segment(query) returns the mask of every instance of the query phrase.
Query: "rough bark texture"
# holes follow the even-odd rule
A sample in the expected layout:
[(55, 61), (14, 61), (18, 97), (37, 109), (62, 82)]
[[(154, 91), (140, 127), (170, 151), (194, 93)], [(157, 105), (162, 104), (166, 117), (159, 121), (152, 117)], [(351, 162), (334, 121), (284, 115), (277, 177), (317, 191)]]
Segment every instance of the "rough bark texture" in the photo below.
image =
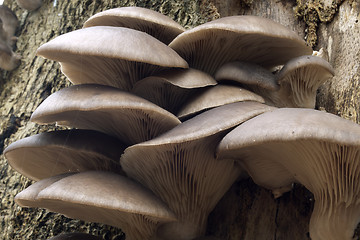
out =
[[(322, 109), (359, 123), (360, 119), (360, 43), (360, 5), (358, 1), (318, 0), (271, 0), (267, 1), (257, 0), (209, 0), (191, 1), (169, 0), (114, 1), (110, 0), (82, 1), (78, 0), (64, 1), (45, 0), (43, 5), (39, 10), (32, 12), (24, 11), (17, 6), (15, 1), (5, 0), (4, 4), (14, 10), (20, 21), (17, 36), (16, 52), (22, 55), (22, 63), (19, 68), (11, 72), (0, 71), (0, 154), (8, 144), (24, 137), (55, 128), (55, 126), (43, 127), (29, 122), (30, 115), (41, 102), (52, 93), (69, 84), (59, 70), (59, 64), (34, 56), (37, 47), (58, 35), (80, 28), (86, 19), (97, 12), (114, 7), (133, 5), (150, 8), (170, 16), (184, 26), (191, 27), (219, 17), (241, 14), (250, 14), (271, 18), (294, 30), (317, 50), (323, 48), (327, 53), (329, 62), (334, 66), (336, 75), (332, 80), (321, 87), (318, 95), (317, 108)], [(246, 239), (308, 239), (308, 224), (313, 205), (312, 194), (298, 184), (291, 192), (276, 200), (273, 199), (270, 192), (258, 187), (249, 179), (236, 182), (209, 217), (208, 233), (223, 239), (235, 240)], [(0, 156), (0, 221), (0, 239), (45, 239), (63, 232), (90, 232), (108, 239), (126, 239), (120, 230), (107, 226), (68, 219), (60, 215), (37, 209), (22, 209), (13, 202), (14, 196), (32, 182), (14, 171), (8, 165), (3, 155)]]

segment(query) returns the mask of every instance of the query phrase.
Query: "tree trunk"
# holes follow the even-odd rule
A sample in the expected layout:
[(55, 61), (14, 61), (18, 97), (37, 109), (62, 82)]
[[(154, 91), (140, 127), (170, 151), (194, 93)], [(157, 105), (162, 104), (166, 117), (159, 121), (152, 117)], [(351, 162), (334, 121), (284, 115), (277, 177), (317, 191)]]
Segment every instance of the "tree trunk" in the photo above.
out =
[[(153, 9), (171, 17), (184, 26), (189, 28), (217, 18), (231, 15), (248, 14), (271, 18), (295, 31), (317, 50), (323, 48), (327, 54), (329, 61), (335, 69), (336, 76), (330, 81), (322, 86), (318, 91), (317, 108), (339, 115), (360, 124), (360, 25), (359, 21), (360, 5), (358, 1), (314, 0), (266, 0), (209, 0), (191, 1), (169, 0), (137, 0), (120, 1), (106, 0), (82, 1), (76, 0), (66, 1), (44, 0), (43, 5), (40, 9), (30, 12), (20, 9), (14, 0), (5, 0), (4, 4), (14, 10), (20, 22), (17, 32), (18, 39), (15, 51), (22, 56), (22, 62), (19, 68), (11, 72), (0, 71), (0, 155), (6, 146), (15, 141), (34, 134), (56, 128), (55, 126), (39, 126), (29, 121), (30, 115), (41, 102), (52, 93), (70, 84), (59, 69), (59, 64), (36, 56), (36, 49), (42, 44), (59, 35), (81, 28), (84, 21), (92, 15), (100, 11), (111, 8), (132, 5)], [(312, 194), (299, 184), (291, 191), (275, 201), (269, 191), (255, 185), (251, 179), (236, 182), (227, 194), (222, 199), (209, 217), (208, 234), (213, 235), (225, 240), (282, 239), (308, 239), (308, 225), (313, 206)], [(44, 210), (21, 208), (14, 203), (14, 196), (20, 191), (31, 184), (31, 181), (11, 169), (3, 155), (0, 157), (0, 200), (0, 239), (45, 239), (63, 232), (89, 232), (107, 239), (126, 239), (120, 230), (108, 226), (68, 219), (58, 214), (50, 213)]]

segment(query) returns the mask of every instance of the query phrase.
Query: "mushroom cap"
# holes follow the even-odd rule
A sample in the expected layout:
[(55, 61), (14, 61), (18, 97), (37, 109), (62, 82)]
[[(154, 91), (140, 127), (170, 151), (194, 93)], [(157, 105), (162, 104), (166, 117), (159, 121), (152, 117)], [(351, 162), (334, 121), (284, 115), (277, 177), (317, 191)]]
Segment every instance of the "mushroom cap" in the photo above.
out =
[[(42, 207), (57, 212), (61, 213), (69, 217), (94, 222), (98, 222), (118, 227), (123, 229), (129, 238), (134, 240), (149, 239), (155, 233), (158, 223), (174, 221), (176, 219), (173, 213), (157, 198), (147, 189), (135, 182), (127, 178), (120, 175), (108, 172), (90, 171), (75, 174), (51, 181), (44, 179), (32, 185), (20, 193), (15, 197), (15, 201), (22, 206), (33, 207)], [(43, 184), (42, 188), (37, 186)]]
[[(265, 162), (266, 167), (274, 163), (273, 168), (280, 166), (280, 170), (287, 170), (292, 178), (302, 184), (314, 194), (315, 202), (314, 210), (310, 222), (310, 235), (312, 239), (351, 239), (355, 228), (360, 218), (360, 160), (360, 126), (352, 122), (331, 114), (309, 109), (282, 108), (262, 114), (240, 125), (225, 136), (218, 146), (218, 157), (241, 161), (257, 183), (263, 183), (262, 174), (256, 174), (258, 162)], [(284, 177), (276, 172), (271, 173), (269, 168), (266, 178), (280, 182), (279, 178)]]
[(235, 102), (248, 101), (254, 101), (262, 103), (264, 102), (264, 99), (260, 96), (254, 93), (244, 89), (236, 86), (226, 85), (220, 85), (219, 85), (205, 89), (202, 92), (191, 98), (181, 107), (177, 114), (178, 117), (182, 120), (187, 119), (203, 111), (226, 104)]
[(225, 64), (219, 68), (215, 74), (215, 79), (218, 81), (222, 81), (227, 80), (236, 82), (244, 86), (253, 86), (253, 85), (257, 88), (261, 88), (273, 91), (279, 90), (279, 85), (276, 83), (275, 76), (273, 73), (257, 64), (242, 62), (236, 61), (238, 62), (230, 62)]
[(25, 9), (29, 11), (33, 11), (39, 8), (42, 4), (42, 0), (16, 0), (16, 1), (20, 7)]
[(280, 91), (272, 99), (276, 106), (283, 107), (292, 107), (315, 108), (316, 92), (319, 86), (334, 76), (334, 71), (331, 65), (326, 61), (320, 57), (307, 55), (309, 56), (303, 56), (292, 59), (285, 64), (281, 71), (276, 74), (276, 80), (280, 87)]
[(79, 172), (93, 170), (97, 170), (112, 171), (118, 173), (122, 173), (121, 168), (118, 161), (125, 148), (124, 144), (117, 139), (101, 133), (89, 130), (63, 130), (43, 133), (22, 139), (11, 144), (5, 149), (4, 154), (12, 168), (27, 177), (33, 180), (39, 180), (64, 173), (69, 172)]
[(95, 83), (117, 87), (126, 90), (130, 90), (135, 82), (156, 72), (168, 68), (188, 68), (187, 63), (173, 50), (162, 42), (143, 32), (127, 28), (104, 26), (97, 26), (78, 30), (61, 35), (39, 47), (37, 51), (37, 55), (60, 62), (63, 72), (73, 84)]
[(156, 38), (165, 44), (169, 44), (176, 36), (185, 31), (185, 29), (179, 24), (167, 16), (155, 11), (149, 9), (138, 7), (121, 7), (107, 10), (96, 14), (89, 18), (84, 24), (84, 28), (96, 26), (106, 26), (125, 27), (145, 32)]
[(7, 42), (9, 46), (12, 46), (12, 41), (11, 39), (15, 34), (18, 23), (18, 19), (14, 12), (11, 9), (4, 5), (0, 5), (0, 20), (3, 22), (2, 27), (5, 33), (5, 36), (1, 36), (1, 37), (5, 37)]
[(283, 26), (269, 19), (253, 16), (232, 16), (222, 18), (200, 25), (177, 36), (169, 45), (173, 49), (188, 62), (190, 67), (202, 70), (213, 75), (217, 69), (225, 63), (235, 61), (240, 61), (254, 63), (258, 64), (266, 68), (270, 68), (279, 65), (283, 64), (292, 58), (312, 53), (312, 49), (306, 45), (304, 41), (295, 33)]
[(194, 95), (202, 88), (215, 85), (218, 83), (210, 75), (195, 69), (170, 69), (172, 70), (165, 71), (153, 76), (148, 77), (141, 80), (136, 83), (132, 91), (133, 93), (146, 99), (171, 112), (176, 113), (183, 103), (192, 95)]
[(61, 234), (56, 236), (49, 239), (47, 240), (102, 240), (102, 238), (97, 236), (92, 235), (84, 233), (64, 233), (66, 234)]
[(180, 120), (172, 114), (150, 102), (127, 92), (111, 87), (99, 85), (76, 85), (61, 90), (51, 95), (41, 103), (31, 116), (31, 121), (41, 124), (56, 123), (60, 125), (64, 125), (84, 129), (96, 130), (118, 138), (123, 142), (129, 145), (148, 140), (174, 127), (180, 123)]
[(57, 181), (58, 181), (64, 178), (72, 175), (77, 173), (70, 172), (58, 175), (43, 179), (34, 183), (29, 187), (19, 193), (15, 196), (15, 202), (21, 206), (34, 207), (40, 207), (42, 203), (38, 198), (37, 200), (38, 194), (38, 193)]
[(255, 102), (240, 102), (221, 106), (205, 112), (181, 124), (169, 131), (154, 139), (128, 147), (125, 151), (120, 160), (121, 165), (126, 173), (150, 189), (170, 207), (178, 217), (179, 221), (161, 226), (158, 231), (159, 236), (168, 239), (191, 239), (204, 235), (207, 217), (219, 200), (241, 173), (241, 169), (229, 161), (217, 161), (214, 156), (214, 150), (224, 133), (229, 129), (252, 117), (271, 109), (271, 107)]

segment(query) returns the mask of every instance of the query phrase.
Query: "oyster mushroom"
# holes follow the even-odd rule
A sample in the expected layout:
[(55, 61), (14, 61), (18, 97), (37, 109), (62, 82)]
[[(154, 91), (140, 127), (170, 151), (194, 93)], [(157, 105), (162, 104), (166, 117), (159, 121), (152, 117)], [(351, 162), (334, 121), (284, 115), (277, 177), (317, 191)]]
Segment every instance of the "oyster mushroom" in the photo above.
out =
[(128, 145), (145, 141), (157, 136), (169, 130), (179, 124), (180, 120), (172, 114), (150, 102), (127, 92), (122, 91), (116, 88), (100, 85), (85, 84), (72, 86), (56, 92), (45, 99), (33, 113), (31, 117), (31, 121), (41, 124), (57, 123), (58, 124), (83, 129), (89, 129), (98, 131), (116, 137)]
[(87, 130), (65, 130), (61, 131), (46, 132), (19, 140), (11, 144), (5, 149), (4, 154), (12, 168), (28, 178), (36, 181), (56, 175), (68, 172), (79, 172), (93, 170), (103, 170), (112, 171), (118, 173), (122, 173), (118, 160), (123, 152), (125, 148), (124, 144), (117, 139), (98, 132)]
[(199, 94), (199, 92), (203, 88), (216, 85), (218, 83), (210, 75), (195, 69), (173, 69), (160, 73), (159, 74), (145, 78), (137, 82), (134, 86), (132, 93), (142, 97), (175, 114), (176, 114), (180, 107), (187, 101), (190, 96)]
[[(218, 159), (224, 158), (238, 161), (248, 172), (255, 182), (265, 187), (282, 187), (285, 182), (290, 183), (294, 181), (301, 183), (314, 194), (315, 203), (310, 222), (310, 237), (314, 240), (326, 239), (333, 240), (351, 240), (360, 217), (360, 126), (334, 115), (310, 109), (282, 108), (258, 116), (245, 122), (226, 135), (220, 143), (217, 150)], [(257, 173), (257, 168), (263, 161), (268, 167), (268, 171), (261, 170), (265, 177)], [(284, 175), (277, 173), (284, 170)]]
[(196, 116), (154, 139), (128, 147), (125, 151), (120, 160), (121, 165), (126, 174), (150, 189), (167, 204), (176, 215), (179, 221), (162, 225), (158, 231), (159, 236), (165, 239), (179, 240), (192, 239), (204, 235), (208, 215), (223, 195), (242, 172), (232, 161), (218, 161), (215, 157), (215, 148), (226, 132), (242, 122), (272, 108), (263, 104), (254, 102), (240, 102), (226, 105), (210, 110)]
[(280, 87), (279, 91), (275, 93), (271, 96), (272, 100), (276, 106), (283, 107), (285, 106), (290, 107), (315, 108), (316, 92), (321, 85), (334, 76), (334, 71), (331, 65), (326, 61), (320, 57), (312, 56), (302, 56), (289, 60), (284, 66), (279, 73), (276, 74), (276, 80)]
[(0, 19), (2, 23), (2, 28), (0, 28), (0, 37), (2, 41), (0, 42), (7, 42), (8, 47), (12, 47), (14, 43), (17, 39), (15, 36), (16, 29), (18, 25), (18, 19), (14, 12), (6, 6), (2, 5), (0, 5)]
[(144, 8), (136, 7), (121, 7), (107, 10), (96, 14), (89, 18), (84, 24), (84, 28), (88, 27), (99, 26), (106, 26), (125, 27), (145, 32), (149, 34), (164, 43), (169, 44), (176, 36), (185, 31), (185, 29), (179, 24), (170, 18), (162, 14), (152, 10)]
[(42, 180), (32, 185), (21, 192), (14, 199), (19, 205), (29, 207), (40, 207), (63, 214), (69, 217), (87, 221), (103, 223), (123, 229), (126, 234), (128, 240), (138, 240), (151, 239), (154, 235), (158, 226), (165, 222), (175, 221), (176, 219), (173, 213), (157, 198), (147, 189), (125, 177), (109, 172), (92, 171), (73, 174), (61, 175)]
[(78, 30), (61, 35), (39, 47), (36, 54), (42, 57), (60, 62), (62, 71), (69, 79), (72, 83), (77, 84), (93, 83), (117, 87), (123, 90), (131, 90), (135, 82), (145, 77), (155, 74), (155, 73), (168, 68), (188, 68), (188, 64), (173, 50), (162, 42), (143, 32), (127, 28), (104, 26), (97, 26)]
[(228, 80), (236, 82), (265, 98), (267, 104), (279, 107), (290, 107), (311, 108), (315, 108), (316, 92), (320, 85), (332, 77), (334, 72), (330, 64), (326, 61), (319, 57), (313, 56), (301, 56), (292, 59), (284, 65), (280, 72), (274, 74), (258, 65), (240, 62), (232, 62), (224, 65), (216, 72), (215, 76), (216, 80), (221, 81)]
[(220, 84), (216, 86), (210, 87), (195, 95), (188, 99), (186, 103), (179, 109), (177, 115), (182, 121), (202, 112), (212, 108), (231, 103), (235, 102), (248, 101), (253, 101), (257, 102), (264, 103), (264, 99), (260, 96), (256, 94), (245, 89), (241, 88), (237, 86), (225, 85)]
[(177, 36), (169, 45), (172, 48), (182, 57), (187, 61), (190, 67), (198, 69), (213, 75), (219, 67), (228, 62), (239, 61), (255, 63), (266, 68), (270, 68), (279, 65), (281, 65), (293, 58), (304, 55), (309, 55), (313, 52), (298, 35), (285, 27), (269, 19), (253, 16), (232, 16), (222, 18), (200, 25)]

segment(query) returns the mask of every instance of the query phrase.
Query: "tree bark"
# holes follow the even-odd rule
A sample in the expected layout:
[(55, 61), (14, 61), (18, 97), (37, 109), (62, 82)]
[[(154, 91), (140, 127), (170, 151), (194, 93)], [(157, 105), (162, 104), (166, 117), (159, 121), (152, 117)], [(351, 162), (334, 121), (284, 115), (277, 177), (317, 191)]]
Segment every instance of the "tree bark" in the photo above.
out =
[[(314, 0), (303, 1), (287, 0), (242, 0), (209, 0), (191, 1), (169, 0), (132, 0), (124, 1), (106, 0), (82, 1), (78, 0), (64, 1), (44, 0), (43, 5), (40, 9), (30, 12), (20, 9), (15, 1), (5, 0), (4, 4), (14, 10), (20, 22), (17, 32), (16, 52), (22, 56), (22, 62), (19, 68), (11, 72), (0, 71), (0, 155), (6, 146), (15, 141), (34, 134), (56, 128), (55, 126), (39, 126), (29, 121), (30, 115), (41, 102), (52, 93), (70, 84), (60, 71), (59, 64), (36, 56), (36, 49), (42, 44), (59, 35), (81, 28), (84, 21), (96, 13), (110, 8), (133, 5), (153, 9), (171, 17), (184, 26), (189, 28), (217, 18), (231, 15), (248, 14), (271, 18), (295, 31), (317, 50), (323, 48), (327, 54), (329, 61), (335, 69), (335, 77), (319, 89), (316, 107), (354, 121), (360, 124), (360, 25), (359, 21), (360, 5), (358, 1)], [(237, 181), (210, 215), (207, 232), (221, 239), (235, 240), (272, 239), (308, 239), (308, 225), (313, 206), (313, 195), (300, 185), (295, 185), (294, 189), (275, 201), (270, 192), (255, 185), (250, 179)], [(33, 182), (14, 171), (7, 163), (5, 157), (1, 154), (0, 161), (0, 221), (0, 239), (45, 239), (63, 232), (89, 232), (107, 239), (126, 239), (119, 229), (103, 225), (68, 219), (58, 214), (50, 213), (44, 210), (21, 208), (14, 203), (14, 196)]]

